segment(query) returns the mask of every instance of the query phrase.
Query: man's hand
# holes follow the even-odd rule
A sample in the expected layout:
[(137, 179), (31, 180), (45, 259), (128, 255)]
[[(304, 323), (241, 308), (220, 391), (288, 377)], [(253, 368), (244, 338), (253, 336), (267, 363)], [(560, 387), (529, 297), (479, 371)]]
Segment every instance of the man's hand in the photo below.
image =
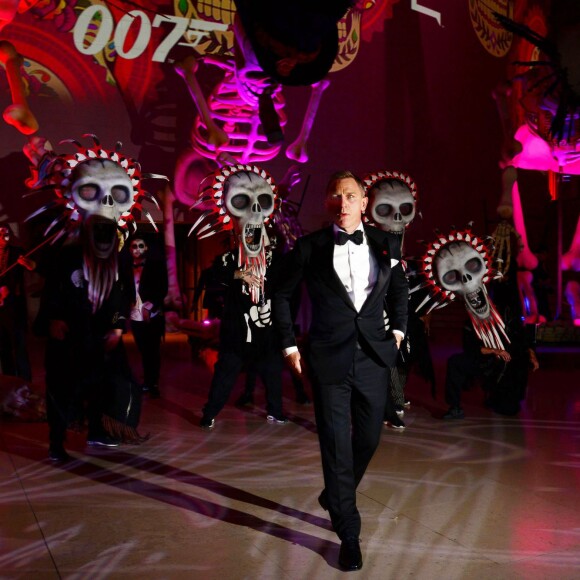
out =
[(69, 330), (68, 326), (66, 322), (62, 320), (51, 320), (49, 324), (49, 336), (54, 339), (59, 340), (64, 340)]
[(298, 376), (302, 376), (301, 356), (298, 350), (289, 354), (285, 358), (285, 360), (290, 367), (293, 373), (294, 373)]
[(507, 351), (500, 349), (494, 349), (482, 347), (480, 352), (484, 355), (493, 355), (500, 359), (506, 361), (504, 362), (509, 362), (511, 359), (511, 355)]
[(262, 282), (262, 278), (257, 274), (255, 272), (253, 268), (245, 270), (236, 270), (234, 274), (234, 279), (240, 279), (249, 286), (261, 287)]
[(400, 334), (396, 333), (394, 333), (394, 335), (396, 342), (397, 349), (401, 349), (400, 348), (403, 338)]
[(104, 348), (105, 352), (109, 352), (113, 350), (118, 344), (121, 338), (122, 334), (122, 329), (111, 329), (104, 337)]

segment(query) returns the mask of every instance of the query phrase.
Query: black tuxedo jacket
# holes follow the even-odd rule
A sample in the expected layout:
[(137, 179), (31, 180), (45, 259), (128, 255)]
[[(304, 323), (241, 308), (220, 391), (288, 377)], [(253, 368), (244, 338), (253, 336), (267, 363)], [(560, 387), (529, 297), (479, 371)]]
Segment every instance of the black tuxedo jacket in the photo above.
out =
[[(167, 269), (165, 261), (159, 258), (153, 258), (147, 257), (143, 266), (139, 286), (139, 292), (142, 302), (151, 302), (153, 306), (152, 312), (162, 310), (165, 298), (168, 291), (168, 278)], [(127, 256), (120, 266), (121, 272), (120, 276), (123, 281), (126, 288), (127, 298), (132, 306), (136, 301), (136, 290), (134, 280), (133, 265), (131, 256)]]
[[(377, 282), (358, 313), (335, 271), (333, 263), (334, 243), (333, 228), (329, 227), (300, 238), (295, 247), (287, 256), (277, 281), (273, 301), (274, 322), (281, 338), (283, 348), (296, 345), (290, 306), (292, 293), (301, 280), (305, 280), (312, 305), (312, 319), (308, 337), (309, 347), (308, 360), (315, 379), (327, 383), (338, 383), (343, 381), (350, 368), (358, 344), (370, 356), (384, 366), (394, 366), (398, 352), (394, 335), (385, 329), (384, 310), (388, 310), (390, 328), (406, 332), (408, 303), (408, 285), (401, 263), (399, 243), (396, 237), (373, 227), (364, 227), (370, 250), (376, 258), (378, 269)], [(399, 261), (391, 268), (391, 259)]]

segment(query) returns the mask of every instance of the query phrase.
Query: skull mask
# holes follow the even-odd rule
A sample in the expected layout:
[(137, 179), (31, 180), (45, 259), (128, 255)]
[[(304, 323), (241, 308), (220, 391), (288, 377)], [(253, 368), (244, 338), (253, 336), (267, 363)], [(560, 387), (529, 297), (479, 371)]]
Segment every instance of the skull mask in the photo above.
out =
[(117, 227), (122, 216), (130, 211), (134, 202), (133, 185), (130, 178), (124, 169), (112, 161), (99, 159), (92, 159), (79, 164), (75, 169), (71, 178), (71, 196), (85, 224), (91, 245), (97, 258), (105, 258), (109, 256), (117, 244)]
[(252, 172), (241, 171), (229, 177), (224, 187), (225, 205), (234, 222), (236, 231), (241, 240), (244, 252), (247, 257), (255, 257), (262, 253), (265, 233), (264, 222), (273, 212), (275, 198), (272, 186), (262, 177)]
[(369, 190), (370, 206), (370, 212), (372, 219), (380, 229), (384, 231), (401, 235), (414, 219), (416, 212), (416, 200), (408, 186), (401, 182), (395, 179), (380, 180)]
[(466, 242), (455, 242), (449, 244), (438, 253), (435, 262), (436, 275), (442, 287), (446, 290), (462, 296), (469, 311), (476, 317), (483, 320), (490, 316), (490, 304), (483, 280), (488, 268), (479, 252)]

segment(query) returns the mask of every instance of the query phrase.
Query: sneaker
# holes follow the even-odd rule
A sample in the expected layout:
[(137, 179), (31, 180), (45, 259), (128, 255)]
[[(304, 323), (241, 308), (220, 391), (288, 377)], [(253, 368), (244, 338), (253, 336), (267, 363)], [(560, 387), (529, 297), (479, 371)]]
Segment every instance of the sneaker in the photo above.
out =
[(67, 453), (62, 444), (50, 444), (49, 448), (49, 452), (48, 454), (50, 461), (57, 462), (65, 462), (69, 461), (73, 458)]
[(395, 405), (395, 412), (399, 419), (402, 419), (404, 416), (405, 411), (404, 406), (400, 405)]
[(93, 437), (87, 437), (87, 445), (94, 447), (106, 447), (111, 448), (120, 446), (120, 440), (106, 435), (101, 436)]
[(288, 423), (288, 418), (284, 416), (280, 415), (282, 416), (267, 415), (267, 420), (269, 423), (280, 424), (284, 424)]
[(411, 402), (407, 400), (405, 400), (403, 406), (404, 408), (408, 410), (411, 406)]
[(464, 419), (465, 415), (463, 409), (462, 409), (458, 407), (450, 407), (448, 411), (443, 415), (443, 419), (446, 420), (453, 420)]
[(208, 431), (214, 428), (215, 426), (215, 418), (209, 418), (204, 416), (200, 421), (200, 427), (204, 430), (208, 430)]
[(384, 421), (384, 423), (387, 427), (392, 428), (398, 430), (404, 430), (406, 427), (405, 423), (400, 419), (398, 415), (395, 414), (392, 418), (389, 419)]

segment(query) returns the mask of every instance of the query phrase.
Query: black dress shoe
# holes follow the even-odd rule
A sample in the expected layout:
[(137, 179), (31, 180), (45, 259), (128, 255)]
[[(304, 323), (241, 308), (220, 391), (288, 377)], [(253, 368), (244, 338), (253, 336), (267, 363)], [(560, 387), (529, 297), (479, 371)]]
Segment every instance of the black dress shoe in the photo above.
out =
[(339, 564), (341, 568), (348, 571), (352, 571), (361, 569), (363, 564), (359, 538), (355, 536), (348, 536), (342, 540), (339, 556)]
[(326, 495), (326, 490), (324, 489), (321, 493), (318, 498), (319, 505), (326, 511), (328, 511), (328, 501)]
[(51, 444), (49, 447), (49, 459), (53, 462), (60, 462), (62, 463), (70, 461), (72, 458), (66, 451), (62, 445), (56, 444)]

